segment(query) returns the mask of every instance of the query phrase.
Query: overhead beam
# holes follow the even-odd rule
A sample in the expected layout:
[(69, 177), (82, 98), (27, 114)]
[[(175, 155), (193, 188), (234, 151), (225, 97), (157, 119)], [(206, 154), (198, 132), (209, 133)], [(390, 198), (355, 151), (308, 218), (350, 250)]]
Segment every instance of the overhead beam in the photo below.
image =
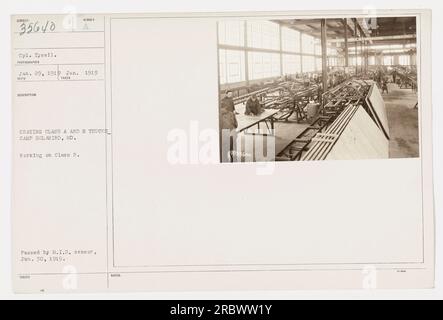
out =
[[(414, 34), (410, 34), (412, 35), (403, 35), (387, 36), (383, 36), (369, 37), (368, 40), (377, 41), (397, 40), (416, 40), (416, 35)], [(353, 37), (348, 39), (348, 42), (357, 42), (362, 41), (360, 40), (362, 39)], [(344, 39), (329, 39), (329, 42), (332, 42), (341, 43), (345, 41)]]
[(288, 21), (288, 24), (295, 26), (300, 25), (313, 24), (319, 24), (320, 26), (321, 20), (322, 19), (300, 19), (298, 20), (292, 20)]
[(358, 27), (361, 33), (364, 37), (368, 37), (369, 36), (369, 32), (366, 31), (368, 30), (364, 30), (362, 26), (362, 21), (363, 23), (364, 18), (359, 18), (361, 19), (356, 19)]
[(319, 32), (319, 28), (311, 25), (312, 24), (307, 24), (305, 25), (316, 32)]

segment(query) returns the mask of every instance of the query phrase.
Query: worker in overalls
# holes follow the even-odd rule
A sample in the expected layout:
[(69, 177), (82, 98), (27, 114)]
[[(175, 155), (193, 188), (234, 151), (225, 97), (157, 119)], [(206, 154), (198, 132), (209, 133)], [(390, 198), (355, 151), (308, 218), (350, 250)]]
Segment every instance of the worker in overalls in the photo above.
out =
[(245, 115), (252, 115), (256, 116), (260, 114), (261, 114), (262, 110), (261, 109), (261, 105), (259, 99), (258, 99), (256, 94), (252, 94), (250, 98), (246, 101)]

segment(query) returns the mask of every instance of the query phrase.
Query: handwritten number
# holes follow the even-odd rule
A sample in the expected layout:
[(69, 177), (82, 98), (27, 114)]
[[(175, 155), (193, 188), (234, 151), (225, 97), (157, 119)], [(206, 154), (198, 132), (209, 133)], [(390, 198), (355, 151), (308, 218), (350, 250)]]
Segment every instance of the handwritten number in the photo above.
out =
[(19, 34), (20, 36), (23, 35), (26, 31), (26, 25), (27, 24), (23, 23), (19, 25), (20, 30)]
[(24, 22), (19, 25), (19, 34), (20, 36), (26, 34), (37, 33), (41, 32), (44, 33), (48, 32), (48, 30), (51, 32), (55, 31), (56, 27), (56, 26), (55, 22), (51, 21), (47, 21), (41, 25), (39, 21), (34, 21), (36, 22), (30, 22), (28, 23)]
[(42, 32), (45, 33), (46, 33), (49, 21), (45, 21), (47, 22), (42, 26)]

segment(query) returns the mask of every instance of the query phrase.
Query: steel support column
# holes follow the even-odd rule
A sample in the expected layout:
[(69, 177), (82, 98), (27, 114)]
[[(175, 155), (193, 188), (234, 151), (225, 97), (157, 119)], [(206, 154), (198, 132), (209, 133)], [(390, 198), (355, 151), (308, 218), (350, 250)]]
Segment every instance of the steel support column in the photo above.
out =
[(344, 26), (345, 44), (345, 67), (349, 67), (349, 54), (348, 37), (348, 29), (347, 18), (343, 19)]
[(327, 32), (326, 19), (322, 19), (321, 22), (321, 38), (322, 58), (322, 70), (323, 90), (324, 92), (328, 90), (328, 82), (327, 61)]

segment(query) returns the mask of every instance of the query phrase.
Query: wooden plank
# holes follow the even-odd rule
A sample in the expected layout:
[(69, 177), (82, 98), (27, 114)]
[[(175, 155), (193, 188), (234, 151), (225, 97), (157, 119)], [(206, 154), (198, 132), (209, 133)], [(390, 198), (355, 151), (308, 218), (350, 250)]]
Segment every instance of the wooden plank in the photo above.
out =
[[(350, 105), (343, 110), (343, 111), (332, 124), (328, 126), (324, 132), (318, 133), (316, 135), (313, 139), (313, 143), (309, 147), (309, 151), (303, 156), (302, 160), (324, 160), (333, 147), (340, 135), (345, 129), (347, 125), (351, 119), (353, 115), (360, 106)], [(328, 136), (335, 138), (332, 140), (324, 141), (323, 137)]]
[(336, 160), (381, 159), (385, 159), (389, 157), (389, 142), (383, 133), (372, 120), (364, 109), (360, 107), (355, 114), (326, 158), (328, 160)]
[(367, 99), (369, 103), (368, 107), (372, 108), (374, 114), (377, 120), (376, 121), (379, 125), (388, 139), (390, 138), (389, 127), (386, 109), (385, 105), (384, 100), (377, 85), (373, 84)]

